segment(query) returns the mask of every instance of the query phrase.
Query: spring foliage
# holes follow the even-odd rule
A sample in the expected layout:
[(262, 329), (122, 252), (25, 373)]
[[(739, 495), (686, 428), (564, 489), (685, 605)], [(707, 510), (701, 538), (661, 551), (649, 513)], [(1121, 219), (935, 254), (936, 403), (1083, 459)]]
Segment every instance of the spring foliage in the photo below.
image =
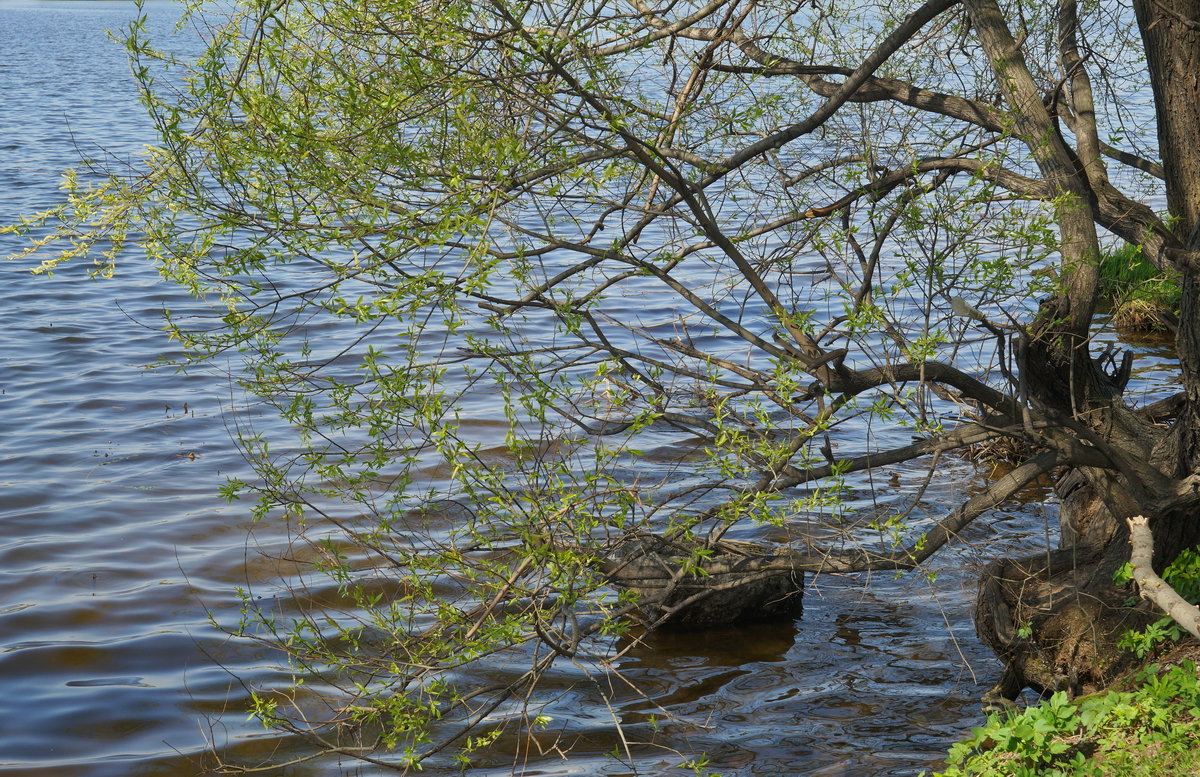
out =
[[(795, 570), (911, 570), (996, 504), (1063, 463), (1121, 468), (1077, 441), (1083, 427), (1033, 399), (1017, 358), (1039, 344), (1086, 354), (1099, 241), (1077, 172), (1065, 171), (1060, 112), (1090, 166), (1116, 159), (1135, 189), (1157, 187), (1142, 125), (1124, 107), (1143, 82), (1137, 46), (1116, 7), (1018, 3), (1008, 10), (1028, 51), (1062, 51), (1062, 57), (1017, 59), (999, 7), (990, 1), (788, 5), (720, 0), (666, 4), (488, 0), (251, 0), (190, 6), (181, 29), (201, 32), (204, 53), (186, 60), (133, 24), (124, 42), (159, 140), (133, 169), (66, 178), (63, 205), (9, 228), (26, 233), (43, 271), (87, 255), (110, 275), (133, 247), (202, 302), (205, 313), (168, 311), (166, 329), (195, 363), (234, 355), (241, 387), (276, 412), (283, 424), (236, 430), (256, 477), (227, 483), (223, 495), (247, 503), (260, 520), (288, 520), (322, 584), (295, 588), (296, 612), (284, 618), (245, 595), (245, 619), (234, 631), (282, 647), (296, 672), (294, 685), (254, 695), (255, 712), (265, 724), (308, 737), (314, 747), (404, 769), (528, 737), (549, 722), (537, 683), (559, 659), (598, 671), (610, 661), (637, 597), (608, 588), (597, 563), (645, 531), (692, 542), (698, 563), (721, 536), (774, 541)], [(944, 513), (910, 504), (858, 521), (850, 502), (875, 468), (924, 457), (935, 472), (953, 450), (1006, 435), (1034, 445), (1033, 458)], [(1144, 206), (1105, 226), (1159, 248), (1171, 233)], [(1072, 59), (1081, 37), (1100, 62), (1104, 85), (1086, 112)], [(497, 687), (479, 683), (476, 668), (514, 660), (528, 669)], [(1071, 302), (1041, 335), (1028, 327), (1042, 296)], [(1070, 79), (1073, 102), (1042, 104)], [(972, 315), (954, 316), (951, 296)]]

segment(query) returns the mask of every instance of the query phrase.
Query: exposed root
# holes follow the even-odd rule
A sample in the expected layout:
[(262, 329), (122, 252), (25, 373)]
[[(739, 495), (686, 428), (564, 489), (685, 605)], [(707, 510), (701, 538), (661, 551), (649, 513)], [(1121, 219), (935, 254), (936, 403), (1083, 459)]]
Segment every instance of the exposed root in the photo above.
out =
[(981, 638), (1007, 663), (1006, 682), (1001, 694), (1012, 699), (1026, 686), (1039, 692), (1064, 690), (1072, 694), (1098, 692), (1137, 663), (1132, 654), (1117, 645), (1126, 630), (1143, 627), (1154, 618), (1144, 608), (1125, 606), (1126, 595), (1109, 587), (1098, 591), (1087, 590), (1097, 559), (1078, 558), (1073, 548), (1024, 558), (994, 561), (985, 568), (977, 602), (976, 627)]

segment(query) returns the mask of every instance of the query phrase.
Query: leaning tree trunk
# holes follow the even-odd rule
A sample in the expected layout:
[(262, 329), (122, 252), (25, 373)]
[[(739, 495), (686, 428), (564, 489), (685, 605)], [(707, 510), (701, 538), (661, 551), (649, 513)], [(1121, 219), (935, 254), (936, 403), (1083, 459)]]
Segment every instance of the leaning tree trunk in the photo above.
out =
[[(1200, 5), (1193, 0), (1134, 0), (1156, 102), (1159, 141), (1171, 215), (1176, 219), (1176, 240), (1148, 258), (1181, 271), (1183, 296), (1177, 342), (1184, 392), (1167, 420), (1151, 412), (1131, 410), (1109, 389), (1085, 350), (1094, 278), (1080, 268), (1093, 246), (1078, 215), (1087, 208), (1059, 212), (1066, 288), (1045, 305), (1025, 344), (1022, 368), (1028, 398), (1068, 415), (1110, 451), (1118, 463), (1111, 469), (1077, 468), (1059, 477), (1062, 531), (1059, 548), (1022, 559), (997, 560), (984, 569), (975, 621), (979, 634), (1008, 665), (995, 695), (1012, 698), (1024, 687), (1087, 692), (1106, 686), (1135, 662), (1133, 655), (1116, 647), (1121, 634), (1160, 616), (1147, 602), (1129, 606), (1132, 590), (1115, 586), (1112, 573), (1129, 558), (1127, 518), (1138, 513), (1151, 516), (1155, 542), (1154, 564), (1159, 570), (1183, 549), (1200, 542), (1200, 383), (1200, 148), (1194, 136), (1200, 124)], [(1042, 149), (1032, 148), (1044, 175), (1074, 206), (1095, 196), (1080, 195), (1080, 183), (1090, 193), (1105, 186), (1087, 157), (1064, 170), (1055, 151), (1062, 138), (1054, 132)], [(1015, 49), (1001, 32), (988, 44), (988, 26), (997, 24), (990, 0), (964, 0), (991, 58), (1000, 64), (1012, 90), (1020, 87)], [(1072, 0), (1062, 0), (1064, 63), (1070, 62)], [(1033, 125), (1041, 121), (1037, 108), (1013, 91), (1007, 99)], [(1086, 80), (1072, 79), (1069, 89), (1086, 88)]]

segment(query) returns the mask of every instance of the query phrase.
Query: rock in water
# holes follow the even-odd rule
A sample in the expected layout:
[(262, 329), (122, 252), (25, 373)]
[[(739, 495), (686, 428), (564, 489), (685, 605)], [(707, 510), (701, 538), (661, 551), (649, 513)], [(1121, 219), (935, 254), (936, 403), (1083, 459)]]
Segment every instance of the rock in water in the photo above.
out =
[(638, 607), (652, 626), (713, 626), (743, 621), (798, 617), (802, 612), (803, 572), (793, 569), (786, 556), (777, 554), (772, 547), (736, 541), (719, 541), (712, 543), (673, 541), (653, 534), (640, 534), (624, 541), (611, 556), (602, 563), (601, 569), (613, 585), (638, 592)]

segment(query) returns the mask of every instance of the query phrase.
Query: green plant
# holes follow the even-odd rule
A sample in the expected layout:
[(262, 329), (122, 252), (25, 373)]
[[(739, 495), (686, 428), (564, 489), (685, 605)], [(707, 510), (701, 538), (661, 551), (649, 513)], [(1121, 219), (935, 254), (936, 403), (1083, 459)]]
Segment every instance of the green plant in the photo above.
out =
[(1178, 313), (1182, 293), (1177, 272), (1163, 272), (1146, 259), (1140, 247), (1124, 243), (1119, 248), (1101, 253), (1099, 266), (1102, 295), (1111, 301), (1113, 309), (1113, 323), (1124, 328), (1149, 330), (1164, 328), (1164, 320)]
[[(1125, 632), (1118, 643), (1121, 647), (1131, 650), (1141, 659), (1165, 641), (1176, 642), (1187, 633), (1169, 617), (1165, 616), (1142, 629), (1132, 629)], [(1175, 560), (1164, 570), (1163, 579), (1191, 604), (1200, 603), (1200, 554), (1192, 549), (1185, 549), (1179, 553)], [(1127, 564), (1120, 568), (1114, 576), (1115, 582), (1125, 584), (1132, 580), (1131, 566)]]
[(1153, 665), (1140, 674), (1134, 691), (1110, 691), (1069, 701), (1064, 692), (1057, 692), (1046, 701), (1016, 713), (990, 715), (986, 724), (949, 750), (946, 769), (932, 777), (1104, 777), (1112, 775), (1192, 774), (1200, 758), (1195, 749), (1200, 741), (1200, 685), (1195, 666), (1190, 663), (1163, 671)]
[(1134, 288), (1149, 285), (1160, 289), (1168, 284), (1168, 279), (1144, 257), (1140, 247), (1129, 244), (1123, 244), (1119, 247), (1102, 253), (1100, 257), (1100, 276), (1105, 292), (1112, 296), (1116, 296)]

